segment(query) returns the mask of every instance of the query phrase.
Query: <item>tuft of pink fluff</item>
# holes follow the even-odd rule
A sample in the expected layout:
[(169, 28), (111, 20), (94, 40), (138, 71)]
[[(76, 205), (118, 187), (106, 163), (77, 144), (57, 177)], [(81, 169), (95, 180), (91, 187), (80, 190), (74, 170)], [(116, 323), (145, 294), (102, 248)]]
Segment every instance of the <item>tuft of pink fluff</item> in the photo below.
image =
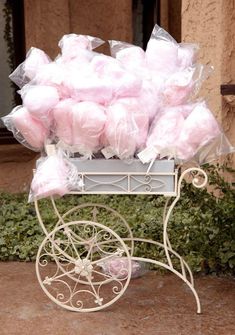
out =
[(86, 74), (81, 74), (78, 77), (76, 74), (72, 74), (68, 81), (68, 87), (70, 91), (70, 95), (74, 100), (78, 101), (88, 101), (102, 104), (107, 105), (112, 99), (112, 88), (107, 80), (98, 78), (95, 73), (88, 73)]
[(115, 103), (109, 106), (107, 110), (107, 120), (105, 128), (105, 138), (108, 143), (112, 148), (115, 154), (121, 159), (127, 159), (132, 158), (136, 150), (137, 144), (135, 136), (138, 132), (138, 130), (132, 116), (128, 112), (128, 110), (124, 104), (119, 102), (115, 102)]
[(45, 53), (45, 52), (39, 49), (35, 48), (32, 47), (27, 53), (25, 61), (18, 66), (10, 75), (9, 77), (15, 84), (21, 88), (35, 77), (40, 70), (43, 65), (48, 64), (52, 61), (50, 59)]
[[(108, 259), (100, 260), (99, 265), (107, 275), (121, 279), (122, 278), (127, 278), (128, 274), (128, 258), (124, 257), (117, 257), (113, 257)], [(136, 278), (140, 276), (145, 272), (141, 267), (141, 264), (137, 262), (132, 260), (131, 263), (131, 278)]]
[(153, 122), (152, 129), (150, 130), (150, 134), (147, 140), (147, 147), (152, 147), (156, 148), (159, 152), (164, 149), (175, 148), (177, 143), (178, 138), (184, 123), (184, 118), (179, 108), (173, 107), (172, 108), (168, 107), (163, 110), (159, 116), (158, 114)]
[(59, 96), (56, 88), (49, 86), (30, 86), (23, 89), (22, 94), (23, 104), (28, 110), (33, 117), (43, 122), (47, 125), (50, 126), (52, 119), (50, 112), (59, 101)]
[(202, 102), (195, 105), (193, 109), (186, 119), (184, 123), (177, 143), (178, 153), (179, 158), (185, 160), (191, 159), (196, 153), (200, 148), (219, 135), (221, 132), (217, 122), (211, 111), (207, 108), (206, 104)]
[(196, 56), (198, 49), (197, 45), (188, 43), (181, 43), (179, 44), (178, 53), (178, 62), (179, 66), (181, 69), (185, 69), (188, 67), (193, 66), (196, 61)]
[(99, 147), (100, 143), (100, 136), (104, 130), (106, 119), (106, 115), (104, 107), (94, 102), (84, 101), (75, 104), (72, 108), (72, 123), (73, 141), (73, 145), (77, 147), (79, 152), (82, 154), (91, 154), (96, 151)]
[(69, 170), (64, 161), (60, 157), (56, 156), (49, 156), (37, 169), (32, 181), (31, 186), (31, 195), (30, 197), (34, 200), (57, 195), (62, 196), (69, 192), (68, 186), (68, 182), (67, 178), (69, 173)]
[(39, 120), (34, 119), (25, 107), (21, 107), (14, 112), (12, 114), (12, 122), (14, 126), (15, 129), (22, 135), (24, 139), (33, 149), (37, 150), (37, 151), (42, 149), (45, 142), (48, 136), (48, 131)]
[(195, 83), (193, 79), (193, 75), (195, 70), (192, 68), (190, 68), (183, 71), (176, 72), (165, 81), (163, 91), (162, 89), (163, 100), (163, 104), (171, 106), (175, 106), (177, 105), (184, 104), (189, 98), (192, 93)]
[(66, 144), (71, 145), (73, 144), (72, 120), (72, 109), (76, 102), (74, 100), (70, 99), (66, 99), (61, 101), (54, 107), (52, 111), (52, 115), (54, 119), (55, 127), (55, 135)]
[(100, 56), (95, 56), (91, 62), (91, 66), (93, 70), (99, 79), (100, 82), (105, 81), (111, 89), (114, 98), (125, 97), (137, 96), (140, 92), (142, 85), (142, 80), (137, 76), (125, 70), (117, 60), (107, 56), (102, 55)]
[(126, 113), (132, 118), (133, 122), (133, 128), (135, 133), (136, 149), (138, 150), (142, 149), (145, 145), (147, 138), (149, 127), (149, 116), (142, 102), (139, 98), (121, 98), (123, 99), (119, 99), (114, 103), (122, 104), (122, 106), (126, 109)]
[(154, 39), (150, 39), (147, 45), (146, 54), (146, 62), (149, 69), (151, 71), (159, 73), (166, 75), (175, 71), (176, 71), (178, 65), (177, 63), (178, 49), (178, 45), (172, 42)]

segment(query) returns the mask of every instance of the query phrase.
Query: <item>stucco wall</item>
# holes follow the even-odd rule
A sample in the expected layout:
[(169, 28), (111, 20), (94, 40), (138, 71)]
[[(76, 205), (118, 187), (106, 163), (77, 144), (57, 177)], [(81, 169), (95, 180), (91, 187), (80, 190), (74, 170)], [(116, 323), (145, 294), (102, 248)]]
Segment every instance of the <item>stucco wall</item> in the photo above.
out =
[(199, 59), (205, 64), (209, 64), (214, 66), (214, 70), (213, 73), (203, 86), (202, 94), (207, 97), (210, 105), (217, 117), (221, 120), (222, 116), (222, 100), (220, 92), (220, 85), (235, 80), (234, 65), (234, 60), (232, 60), (234, 53), (235, 34), (234, 23), (234, 0), (193, 0), (182, 0), (182, 40), (186, 42), (195, 42), (200, 44)]
[[(213, 65), (214, 69), (213, 73), (203, 85), (201, 93), (207, 100), (210, 107), (218, 119), (230, 141), (235, 145), (235, 109), (220, 95), (220, 84), (235, 83), (235, 4), (234, 0), (182, 0), (182, 40), (186, 42), (195, 42), (200, 44), (199, 58), (203, 63)], [(235, 165), (235, 156), (229, 158), (232, 162), (233, 168)]]
[[(55, 57), (59, 53), (59, 48), (57, 47), (58, 41), (64, 34), (71, 33), (86, 34), (99, 37), (105, 40), (112, 39), (117, 39), (132, 42), (132, 0), (95, 0), (97, 1), (89, 0), (38, 0), (24, 0), (25, 8), (25, 21), (26, 43), (26, 50), (32, 46), (36, 46), (46, 51), (51, 57)], [(107, 52), (107, 47), (102, 49)]]

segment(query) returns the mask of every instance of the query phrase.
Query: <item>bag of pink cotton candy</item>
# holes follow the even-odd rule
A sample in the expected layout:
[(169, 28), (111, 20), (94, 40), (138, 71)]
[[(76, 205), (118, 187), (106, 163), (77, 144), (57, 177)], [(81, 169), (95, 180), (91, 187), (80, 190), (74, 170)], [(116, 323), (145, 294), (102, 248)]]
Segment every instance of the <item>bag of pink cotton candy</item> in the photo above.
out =
[[(129, 264), (128, 259), (127, 257), (123, 257), (113, 256), (113, 257), (105, 259), (105, 257), (98, 262), (98, 264), (101, 268), (103, 273), (107, 275), (107, 276), (114, 277), (118, 279), (124, 279), (128, 277), (128, 268)], [(146, 273), (147, 273), (149, 269), (147, 264), (143, 262), (132, 260), (131, 261), (131, 279), (137, 278), (142, 276)]]
[(187, 161), (192, 161), (200, 165), (206, 164), (218, 159), (220, 156), (235, 152), (235, 148), (228, 139), (212, 113), (204, 101), (195, 104), (187, 117), (186, 117), (177, 141), (176, 152), (177, 152), (176, 163), (181, 164)]
[(26, 107), (20, 106), (16, 106), (9, 114), (2, 118), (3, 122), (7, 128), (7, 129), (11, 131), (18, 142), (30, 149), (37, 152), (42, 150), (46, 141), (49, 136), (49, 129), (43, 124), (41, 120), (35, 119), (30, 113)]
[(76, 167), (73, 165), (65, 155), (63, 151), (56, 151), (54, 146), (49, 145), (46, 148), (49, 154), (46, 158), (42, 158), (37, 161), (37, 166), (32, 182), (28, 201), (30, 202), (51, 196), (56, 197), (61, 197), (66, 194), (67, 194), (72, 190), (77, 190), (82, 187), (82, 183)]
[(105, 148), (101, 151), (107, 159), (105, 154), (107, 147), (109, 152), (113, 152), (113, 156), (117, 156), (118, 158), (127, 162), (134, 158), (135, 151), (143, 147), (144, 147), (147, 136), (149, 124), (149, 118), (147, 113), (139, 107), (138, 102), (135, 98), (125, 98), (121, 99), (118, 99), (112, 104), (107, 108), (107, 119), (102, 140), (102, 143)]
[(166, 157), (175, 159), (176, 164), (180, 165), (186, 162), (191, 161), (195, 162), (200, 165), (216, 160), (221, 155), (234, 152), (235, 148), (229, 142), (212, 113), (209, 109), (204, 101), (172, 107), (165, 107), (155, 119), (151, 127), (146, 144), (146, 148), (137, 155), (143, 163), (149, 163), (153, 161), (157, 158), (164, 158)]
[(21, 88), (32, 80), (43, 66), (52, 62), (48, 55), (43, 51), (37, 48), (32, 47), (27, 53), (25, 61), (18, 66), (9, 76), (9, 77), (13, 83), (14, 82), (17, 86)]

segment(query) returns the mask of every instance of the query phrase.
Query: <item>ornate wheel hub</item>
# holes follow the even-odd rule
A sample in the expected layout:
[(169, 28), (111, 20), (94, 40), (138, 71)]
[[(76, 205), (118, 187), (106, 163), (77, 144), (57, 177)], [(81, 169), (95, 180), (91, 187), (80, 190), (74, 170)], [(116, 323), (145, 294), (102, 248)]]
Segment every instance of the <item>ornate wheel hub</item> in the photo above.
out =
[(91, 275), (92, 273), (93, 267), (90, 260), (85, 258), (84, 259), (80, 259), (75, 262), (74, 272), (77, 274), (81, 275), (79, 276), (90, 277), (91, 279)]

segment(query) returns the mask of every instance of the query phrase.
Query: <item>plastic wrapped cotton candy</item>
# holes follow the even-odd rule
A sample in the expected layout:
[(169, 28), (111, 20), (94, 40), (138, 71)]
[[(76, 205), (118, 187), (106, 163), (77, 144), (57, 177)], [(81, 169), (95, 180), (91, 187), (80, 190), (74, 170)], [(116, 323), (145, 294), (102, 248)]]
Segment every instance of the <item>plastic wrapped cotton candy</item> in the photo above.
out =
[(55, 136), (68, 145), (73, 145), (73, 141), (72, 122), (72, 109), (76, 102), (74, 100), (70, 99), (66, 99), (61, 101), (56, 105), (52, 111), (52, 115), (54, 119), (55, 127)]
[(156, 115), (159, 111), (161, 108), (163, 103), (162, 100), (162, 96), (161, 96), (159, 91), (154, 87), (153, 83), (147, 80), (143, 80), (142, 85), (142, 87), (139, 96), (137, 96), (138, 101), (139, 99), (139, 104), (147, 114), (149, 118), (149, 122), (151, 123)]
[(57, 86), (61, 85), (65, 76), (64, 69), (61, 65), (55, 62), (51, 62), (51, 63), (43, 65), (37, 73), (35, 77), (33, 82), (38, 85)]
[(142, 75), (140, 76), (144, 77), (148, 76), (148, 73), (146, 65), (145, 54), (144, 50), (142, 48), (126, 43), (118, 41), (110, 40), (112, 41), (109, 41), (111, 53), (111, 55), (117, 59), (127, 71), (129, 71), (135, 74)]
[[(60, 99), (65, 99), (70, 97), (70, 91), (65, 82), (66, 78), (70, 77), (70, 72), (67, 68), (66, 65), (60, 62), (52, 62), (50, 63), (42, 66), (35, 77), (34, 78), (30, 83), (30, 84), (34, 85), (47, 86), (51, 86), (57, 89)], [(76, 70), (75, 67), (74, 69), (73, 67), (73, 74)], [(71, 68), (71, 72), (72, 74), (72, 70)]]
[(26, 56), (26, 60), (22, 63), (11, 73), (9, 77), (17, 86), (21, 88), (35, 77), (43, 65), (48, 64), (52, 61), (50, 59), (42, 50), (35, 48), (31, 48), (28, 52)]
[(146, 52), (146, 63), (149, 70), (153, 72), (154, 75), (159, 75), (163, 77), (167, 76), (170, 73), (175, 72), (178, 66), (177, 62), (178, 52), (178, 45), (174, 39), (165, 31), (163, 29), (156, 25), (154, 29), (150, 39), (147, 45)]
[(195, 69), (193, 68), (187, 68), (186, 70), (180, 71), (175, 73), (171, 76), (165, 81), (163, 91), (162, 89), (163, 100), (163, 104), (165, 105), (174, 106), (182, 104), (186, 102), (192, 93), (195, 84), (195, 80), (193, 78), (194, 72), (195, 74)]
[(147, 146), (151, 147), (155, 147), (160, 152), (165, 149), (174, 148), (175, 146), (184, 123), (184, 118), (177, 108), (166, 108), (160, 115), (155, 118), (157, 119), (153, 121), (153, 126), (149, 137), (147, 141)]
[(140, 99), (136, 98), (124, 98), (116, 101), (117, 104), (121, 104), (123, 108), (125, 108), (128, 115), (132, 117), (133, 123), (133, 127), (135, 127), (135, 132), (136, 150), (142, 149), (145, 145), (148, 133), (149, 127), (149, 116), (147, 111), (146, 108)]
[(73, 146), (77, 149), (76, 151), (85, 156), (89, 157), (95, 152), (96, 152), (100, 145), (100, 138), (102, 133), (103, 133), (106, 121), (106, 116), (105, 109), (100, 105), (93, 102), (86, 101), (88, 102), (84, 102), (76, 103), (72, 108), (72, 124), (73, 142)]
[(180, 106), (178, 107), (165, 108), (159, 115), (158, 114), (152, 124), (148, 138), (146, 144), (146, 148), (138, 155), (143, 163), (149, 163), (159, 155), (166, 156), (169, 154), (174, 156), (176, 145), (181, 131), (184, 124), (184, 117), (181, 111), (182, 107)]
[[(119, 279), (123, 279), (127, 277), (128, 275), (128, 265), (129, 267), (128, 259), (125, 257), (115, 257), (115, 256), (108, 259), (104, 259), (98, 262), (98, 264), (102, 269), (105, 274), (109, 276), (118, 278)], [(131, 260), (131, 278), (137, 278), (145, 274), (148, 270), (144, 263)]]
[(137, 147), (136, 134), (138, 134), (138, 129), (134, 120), (133, 115), (128, 112), (128, 108), (121, 102), (116, 102), (110, 106), (107, 110), (107, 119), (104, 136), (108, 144), (112, 149), (113, 153), (121, 159), (124, 160), (132, 158), (134, 154)]
[(90, 55), (87, 51), (91, 51), (91, 50), (96, 48), (104, 43), (104, 41), (98, 38), (86, 35), (67, 34), (63, 36), (58, 45), (61, 49), (63, 60), (68, 61), (69, 61), (75, 58), (82, 58), (89, 59), (89, 55)]
[(179, 44), (178, 53), (178, 64), (181, 69), (185, 69), (194, 65), (196, 61), (196, 58), (198, 50), (198, 45), (189, 43), (181, 43)]
[(29, 201), (39, 200), (39, 199), (48, 197), (49, 196), (62, 196), (70, 192), (70, 190), (78, 189), (81, 185), (80, 177), (78, 175), (76, 167), (64, 157), (62, 154), (54, 152), (54, 153), (47, 157), (42, 161), (38, 165), (31, 184), (31, 188), (29, 196)]
[(50, 126), (52, 120), (51, 111), (54, 107), (59, 101), (59, 96), (56, 88), (49, 86), (29, 86), (22, 88), (21, 93), (23, 104), (34, 118), (42, 121), (45, 125)]
[(100, 55), (93, 58), (91, 62), (91, 66), (93, 70), (96, 74), (101, 86), (103, 82), (107, 83), (108, 87), (111, 89), (113, 98), (126, 97), (131, 97), (138, 96), (140, 92), (142, 85), (142, 80), (137, 76), (127, 71), (120, 65), (118, 61), (110, 57), (104, 55)]
[(26, 108), (21, 106), (17, 106), (10, 114), (3, 118), (4, 123), (9, 130), (13, 132), (15, 138), (22, 144), (34, 151), (38, 151), (42, 150), (45, 142), (49, 135), (49, 131), (44, 126), (41, 121), (33, 118)]
[(79, 101), (89, 101), (98, 103), (106, 105), (112, 100), (112, 88), (107, 80), (98, 78), (98, 77), (95, 73), (91, 73), (87, 72), (86, 74), (80, 74), (80, 77), (75, 73), (68, 77), (67, 86), (70, 91), (70, 95), (74, 100)]
[(191, 159), (196, 153), (199, 149), (209, 142), (214, 139), (218, 136), (222, 134), (219, 127), (217, 122), (213, 115), (204, 102), (202, 102), (192, 106), (194, 107), (189, 115), (184, 122), (180, 135), (177, 142), (177, 154), (178, 158), (185, 161)]

